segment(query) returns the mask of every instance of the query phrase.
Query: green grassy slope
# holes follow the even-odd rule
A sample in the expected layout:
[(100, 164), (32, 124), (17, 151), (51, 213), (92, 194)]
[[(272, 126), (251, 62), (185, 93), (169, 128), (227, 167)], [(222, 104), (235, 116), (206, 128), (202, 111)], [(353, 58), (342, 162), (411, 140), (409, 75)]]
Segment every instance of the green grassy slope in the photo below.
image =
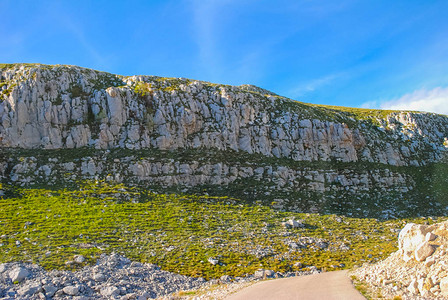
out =
[[(293, 271), (314, 266), (328, 270), (337, 269), (383, 258), (395, 250), (397, 229), (403, 226), (405, 220), (397, 220), (381, 222), (374, 219), (362, 219), (339, 217), (334, 215), (300, 214), (286, 211), (280, 212), (265, 206), (241, 204), (239, 200), (226, 197), (210, 197), (189, 195), (155, 194), (147, 190), (128, 188), (122, 185), (109, 185), (102, 182), (85, 182), (76, 190), (19, 189), (3, 186), (7, 195), (0, 199), (0, 262), (17, 261), (31, 261), (42, 265), (47, 268), (77, 268), (81, 265), (67, 263), (78, 253), (87, 257), (86, 263), (92, 263), (99, 254), (114, 252), (123, 254), (134, 260), (159, 264), (164, 269), (187, 275), (215, 278), (225, 274), (239, 276), (264, 268), (280, 271)], [(287, 229), (280, 224), (291, 217), (304, 220), (305, 228)], [(206, 260), (211, 257), (218, 259), (220, 264), (214, 266)], [(296, 249), (290, 247), (291, 242), (305, 247)], [(304, 263), (302, 268), (293, 265), (298, 261)], [(319, 242), (326, 242), (328, 247), (320, 248)], [(417, 219), (412, 222), (424, 222), (433, 220)]]

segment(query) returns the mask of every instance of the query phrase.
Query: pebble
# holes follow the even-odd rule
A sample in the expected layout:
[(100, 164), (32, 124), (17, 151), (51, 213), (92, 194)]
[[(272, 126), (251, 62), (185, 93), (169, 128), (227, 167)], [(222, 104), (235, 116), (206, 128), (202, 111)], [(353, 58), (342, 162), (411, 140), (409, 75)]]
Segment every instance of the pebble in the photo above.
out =
[[(176, 292), (202, 289), (209, 299), (223, 298), (227, 295), (253, 282), (266, 278), (274, 278), (289, 277), (313, 274), (320, 271), (313, 267), (311, 271), (279, 273), (269, 270), (262, 269), (249, 276), (233, 278), (227, 275), (221, 276), (219, 280), (213, 280), (207, 281), (202, 278), (195, 278), (181, 275), (162, 270), (156, 265), (133, 262), (122, 256), (115, 254), (107, 255), (103, 254), (94, 266), (86, 266), (78, 271), (61, 271), (57, 270), (47, 271), (37, 265), (25, 264), (19, 262), (2, 264), (4, 272), (22, 275), (14, 279), (22, 278), (21, 283), (15, 284), (8, 278), (0, 275), (0, 299), (49, 299), (54, 298), (83, 300), (84, 299), (119, 299), (123, 300), (138, 299), (153, 299), (157, 298), (168, 299), (176, 298)], [(261, 277), (256, 275), (261, 270)]]
[[(121, 299), (151, 299), (163, 296), (182, 290), (196, 289), (206, 285), (207, 281), (202, 278), (195, 278), (164, 271), (155, 265), (133, 262), (122, 256), (114, 254), (110, 255), (102, 255), (94, 266), (87, 266), (77, 271), (61, 271), (55, 270), (47, 271), (37, 265), (25, 264), (19, 262), (2, 264), (2, 269), (8, 276), (0, 276), (0, 300), (4, 297), (12, 297), (16, 299), (29, 299), (32, 295), (33, 299), (57, 298), (74, 297), (73, 299), (110, 299), (114, 298)], [(20, 283), (14, 285), (14, 281)]]

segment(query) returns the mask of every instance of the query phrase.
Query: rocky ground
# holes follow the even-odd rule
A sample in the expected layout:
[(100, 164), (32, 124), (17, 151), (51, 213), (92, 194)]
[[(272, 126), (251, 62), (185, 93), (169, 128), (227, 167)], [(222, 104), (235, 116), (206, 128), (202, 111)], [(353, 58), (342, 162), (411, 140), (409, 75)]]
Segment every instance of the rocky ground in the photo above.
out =
[[(168, 299), (194, 298), (199, 299), (222, 299), (227, 295), (261, 279), (306, 275), (318, 272), (316, 268), (306, 272), (276, 273), (270, 270), (261, 269), (249, 276), (233, 278), (226, 275), (221, 278), (207, 281), (202, 278), (195, 278), (161, 270), (156, 265), (133, 262), (122, 256), (114, 254), (110, 255), (103, 255), (94, 266), (87, 266), (78, 271), (61, 271), (55, 270), (47, 271), (36, 265), (20, 263), (6, 263), (0, 264), (0, 299), (131, 299), (153, 299), (157, 298)], [(82, 263), (83, 256), (76, 256), (73, 263)]]
[[(126, 258), (118, 255), (102, 256), (95, 266), (86, 267), (76, 272), (55, 270), (47, 272), (38, 266), (18, 263), (8, 263), (0, 265), (0, 295), (8, 299), (44, 299), (48, 298), (61, 299), (88, 299), (98, 299), (102, 298), (109, 299), (141, 299), (154, 298), (180, 290), (186, 290), (200, 287), (207, 282), (201, 278), (193, 278), (172, 273), (161, 270), (155, 265), (132, 262)], [(74, 259), (83, 260), (79, 256)]]
[(356, 279), (367, 284), (366, 292), (377, 298), (392, 298), (398, 296), (402, 299), (446, 299), (448, 295), (448, 222), (443, 222), (431, 225), (432, 226), (409, 223), (402, 229), (399, 235), (399, 250), (395, 252), (387, 259), (378, 263), (371, 265), (367, 265), (352, 272)]

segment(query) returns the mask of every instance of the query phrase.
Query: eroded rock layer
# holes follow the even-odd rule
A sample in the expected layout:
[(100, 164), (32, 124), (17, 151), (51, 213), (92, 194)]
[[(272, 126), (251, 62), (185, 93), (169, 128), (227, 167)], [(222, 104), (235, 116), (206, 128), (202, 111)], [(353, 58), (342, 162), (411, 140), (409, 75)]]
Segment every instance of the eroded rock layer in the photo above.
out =
[[(162, 78), (154, 76), (120, 76), (73, 66), (14, 65), (1, 65), (0, 90), (0, 172), (3, 182), (17, 184), (56, 183), (90, 178), (123, 181), (163, 190), (223, 193), (249, 200), (257, 200), (307, 211), (354, 211), (366, 216), (381, 208), (383, 214), (395, 215), (399, 206), (391, 203), (407, 198), (404, 210), (421, 208), (421, 201), (434, 211), (444, 209), (443, 186), (445, 182), (448, 124), (448, 116), (427, 113), (367, 110), (318, 106), (293, 101), (253, 86), (229, 86), (178, 78)], [(425, 189), (435, 186), (435, 191), (428, 195)]]

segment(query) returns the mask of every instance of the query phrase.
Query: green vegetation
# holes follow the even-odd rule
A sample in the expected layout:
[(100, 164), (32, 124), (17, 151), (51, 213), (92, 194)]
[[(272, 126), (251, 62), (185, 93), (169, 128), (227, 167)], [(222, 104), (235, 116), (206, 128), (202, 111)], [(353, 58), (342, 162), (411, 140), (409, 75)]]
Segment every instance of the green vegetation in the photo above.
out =
[(388, 110), (372, 109), (358, 108), (338, 106), (325, 105), (321, 105), (313, 104), (314, 107), (331, 109), (332, 110), (339, 112), (344, 112), (351, 116), (356, 117), (356, 119), (360, 119), (364, 120), (378, 118), (382, 119), (386, 118), (389, 114), (394, 113), (400, 112), (402, 111), (394, 110)]
[[(162, 174), (166, 176), (181, 176), (179, 172), (174, 166), (174, 162), (189, 164), (212, 165), (220, 163), (229, 167), (272, 169), (273, 172), (282, 167), (303, 172), (337, 173), (342, 176), (352, 177), (358, 175), (381, 178), (385, 176), (404, 176), (408, 182), (389, 186), (388, 190), (372, 186), (365, 190), (351, 190), (343, 189), (338, 181), (326, 181), (322, 183), (327, 189), (324, 193), (311, 192), (309, 186), (313, 181), (303, 176), (296, 177), (291, 184), (279, 187), (273, 177), (265, 174), (261, 177), (254, 175), (232, 181), (225, 185), (207, 184), (192, 186), (177, 185), (171, 186), (156, 183), (158, 175), (152, 175), (147, 179), (142, 181), (131, 173), (123, 173), (123, 182), (129, 186), (143, 186), (159, 193), (186, 193), (191, 194), (236, 197), (243, 203), (258, 203), (278, 209), (279, 198), (283, 201), (282, 209), (308, 212), (313, 205), (320, 213), (334, 214), (361, 217), (390, 218), (412, 216), (445, 215), (448, 202), (448, 163), (443, 161), (419, 167), (409, 166), (393, 166), (379, 163), (363, 162), (317, 161), (297, 161), (287, 158), (268, 157), (229, 150), (221, 151), (210, 149), (183, 149), (174, 151), (151, 149), (132, 150), (122, 149), (101, 150), (86, 147), (77, 149), (60, 149), (56, 150), (42, 149), (3, 149), (3, 155), (0, 155), (0, 162), (9, 159), (10, 166), (26, 161), (35, 167), (20, 174), (22, 178), (30, 177), (34, 180), (26, 186), (31, 188), (78, 187), (73, 178), (86, 178), (80, 171), (82, 162), (91, 159), (96, 162), (103, 162), (103, 172), (97, 175), (99, 179), (104, 179), (127, 165), (158, 162), (173, 167), (173, 172)], [(41, 166), (50, 163), (54, 158), (59, 162), (53, 168), (52, 178), (37, 175), (36, 170)], [(61, 164), (73, 161), (75, 168), (69, 174)], [(10, 171), (6, 170), (3, 182), (11, 184), (8, 180)], [(201, 175), (201, 171), (196, 171), (192, 176)], [(402, 191), (404, 184), (408, 190)], [(151, 122), (151, 115), (146, 120)], [(383, 214), (384, 210), (390, 213)]]
[(149, 83), (144, 82), (142, 81), (138, 81), (140, 82), (136, 82), (134, 88), (134, 92), (141, 97), (153, 96), (152, 95), (152, 85)]
[[(123, 254), (134, 260), (156, 263), (164, 269), (188, 275), (212, 278), (226, 274), (238, 276), (253, 272), (261, 267), (281, 271), (297, 270), (293, 263), (300, 261), (305, 269), (310, 265), (331, 270), (377, 260), (385, 257), (396, 248), (396, 230), (404, 225), (404, 220), (381, 222), (374, 219), (362, 219), (339, 217), (331, 215), (303, 214), (277, 211), (265, 206), (243, 204), (237, 199), (222, 197), (156, 194), (149, 191), (117, 185), (109, 185), (102, 182), (86, 182), (75, 190), (20, 189), (9, 186), (2, 186), (8, 196), (0, 199), (0, 262), (17, 261), (31, 261), (42, 265), (47, 268), (74, 268), (73, 264), (66, 264), (76, 253), (88, 257), (87, 263), (92, 263), (99, 254), (114, 252)], [(305, 228), (285, 229), (280, 222), (291, 217), (304, 220)], [(211, 257), (218, 259), (221, 264), (214, 266), (206, 261)], [(322, 240), (329, 246), (322, 248), (317, 244)], [(289, 246), (293, 242), (301, 245), (296, 249)], [(426, 220), (418, 219), (413, 222), (423, 222)]]
[[(326, 270), (336, 270), (383, 259), (396, 249), (396, 235), (407, 221), (432, 223), (433, 219), (391, 219), (405, 216), (446, 215), (448, 204), (448, 161), (421, 166), (395, 166), (367, 161), (345, 162), (336, 159), (329, 161), (299, 161), (285, 157), (279, 158), (229, 150), (203, 149), (183, 149), (167, 151), (152, 148), (140, 150), (118, 149), (101, 150), (86, 147), (78, 149), (1, 149), (0, 160), (4, 167), (0, 190), (4, 196), (0, 198), (0, 263), (19, 260), (37, 263), (48, 269), (77, 268), (82, 266), (71, 262), (74, 255), (81, 254), (87, 258), (86, 264), (92, 264), (101, 253), (119, 252), (133, 260), (158, 264), (164, 269), (186, 275), (216, 278), (223, 275), (242, 276), (262, 268), (283, 272), (305, 270), (313, 266)], [(181, 95), (193, 81), (188, 79), (147, 76), (144, 80), (125, 84), (125, 77), (77, 67), (24, 64), (0, 64), (0, 69), (25, 67), (23, 74), (8, 82), (0, 77), (0, 99), (10, 94), (21, 81), (40, 76), (57, 81), (63, 72), (67, 72), (70, 84), (67, 90), (58, 90), (58, 96), (52, 99), (54, 105), (62, 105), (62, 94), (88, 101), (86, 117), (68, 121), (67, 129), (77, 123), (90, 125), (93, 139), (98, 136), (102, 120), (107, 116), (106, 110), (93, 110), (91, 98), (94, 92), (117, 86), (117, 93), (131, 93), (146, 110), (141, 121), (155, 136), (154, 121), (155, 105), (169, 93), (176, 102), (188, 101)], [(382, 142), (390, 142), (393, 146), (410, 145), (409, 141), (395, 141), (377, 129), (393, 111), (314, 105), (291, 100), (253, 86), (242, 86), (239, 91), (231, 86), (200, 82), (203, 87), (199, 93), (218, 94), (222, 89), (245, 93), (250, 105), (257, 101), (262, 110), (267, 112), (273, 125), (281, 123), (287, 113), (296, 114), (303, 119), (329, 121), (347, 124), (352, 129), (367, 126), (374, 128), (367, 135), (385, 137)], [(241, 174), (250, 168), (247, 174), (225, 184), (180, 185), (167, 186), (158, 178), (182, 178), (179, 164), (193, 165), (226, 165), (227, 171), (217, 171), (217, 176), (230, 177), (233, 169)], [(141, 178), (133, 175), (130, 166), (140, 162), (158, 163), (168, 166)], [(78, 183), (77, 179), (91, 176), (81, 171), (81, 164), (91, 160), (95, 164), (102, 163), (101, 174), (91, 174), (100, 180)], [(330, 176), (317, 180), (311, 173), (336, 175), (345, 178), (365, 178), (367, 189), (357, 189), (357, 184), (346, 185)], [(300, 219), (306, 225), (302, 228), (287, 229), (281, 223), (291, 218)], [(414, 151), (409, 158), (421, 162), (434, 152), (430, 151)], [(285, 167), (297, 175), (281, 179), (281, 167)], [(29, 180), (19, 188), (13, 181), (14, 176)], [(192, 176), (212, 176), (196, 168)], [(375, 184), (391, 178), (404, 178), (388, 184)], [(115, 173), (122, 176), (123, 184), (113, 183)], [(357, 282), (357, 288), (368, 296), (368, 288)], [(14, 165), (27, 161), (26, 168), (13, 169)], [(130, 121), (137, 119), (137, 111), (129, 111)], [(297, 213), (301, 211), (318, 211), (327, 215)], [(49, 94), (55, 87), (49, 84), (44, 91)], [(53, 169), (45, 177), (43, 166)], [(219, 264), (211, 265), (209, 258), (217, 259)], [(64, 167), (63, 163), (74, 163), (72, 168)], [(31, 68), (42, 67), (42, 73)], [(317, 182), (322, 189), (312, 188)], [(80, 80), (87, 74), (88, 81)], [(371, 217), (390, 219), (380, 220)]]
[(399, 295), (397, 295), (392, 298), (383, 296), (382, 290), (380, 287), (371, 285), (366, 282), (359, 279), (356, 276), (352, 275), (351, 278), (352, 281), (354, 286), (365, 298), (369, 300), (374, 299), (379, 300), (377, 299), (394, 300), (400, 300), (403, 298)]
[(372, 299), (372, 298), (369, 291), (370, 290), (370, 286), (366, 283), (358, 280), (356, 276), (351, 276), (351, 279), (354, 286), (365, 298), (369, 300)]

